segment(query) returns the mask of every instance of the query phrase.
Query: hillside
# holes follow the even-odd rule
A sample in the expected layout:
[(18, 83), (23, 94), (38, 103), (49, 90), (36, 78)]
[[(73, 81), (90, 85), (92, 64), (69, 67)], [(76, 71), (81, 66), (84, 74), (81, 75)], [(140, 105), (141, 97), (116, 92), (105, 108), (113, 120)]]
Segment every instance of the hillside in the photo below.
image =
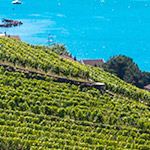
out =
[[(67, 149), (71, 150), (90, 149), (96, 150), (133, 149), (150, 150), (150, 110), (149, 106), (150, 102), (150, 92), (144, 91), (124, 82), (112, 74), (104, 72), (102, 69), (83, 65), (77, 62), (73, 63), (64, 59), (47, 49), (40, 46), (36, 46), (16, 41), (12, 39), (0, 38), (0, 44), (2, 45), (0, 51), (1, 64), (6, 64), (9, 66), (18, 67), (37, 72), (39, 74), (31, 74), (27, 72), (22, 72), (17, 69), (12, 71), (7, 67), (1, 67), (0, 70), (0, 150), (12, 150), (16, 149), (21, 150), (36, 149)], [(105, 90), (100, 91), (94, 88), (78, 86), (73, 84), (56, 82), (58, 81), (49, 77), (55, 75), (62, 76), (62, 77), (79, 80), (92, 80), (96, 82), (102, 82), (106, 84)], [(45, 79), (41, 79), (44, 75), (40, 73), (44, 73)]]
[(0, 56), (1, 60), (5, 62), (5, 61), (11, 63), (15, 66), (21, 66), (28, 69), (32, 69), (42, 71), (46, 73), (52, 73), (64, 76), (70, 76), (74, 77), (87, 78), (89, 77), (89, 73), (84, 66), (80, 67), (81, 65), (78, 63), (72, 63), (69, 61), (62, 59), (64, 58), (59, 58), (59, 56), (53, 52), (52, 53), (51, 49), (43, 46), (37, 46), (24, 43), (20, 41), (15, 41), (14, 39), (6, 38), (1, 38), (0, 36), (0, 43), (1, 47)]

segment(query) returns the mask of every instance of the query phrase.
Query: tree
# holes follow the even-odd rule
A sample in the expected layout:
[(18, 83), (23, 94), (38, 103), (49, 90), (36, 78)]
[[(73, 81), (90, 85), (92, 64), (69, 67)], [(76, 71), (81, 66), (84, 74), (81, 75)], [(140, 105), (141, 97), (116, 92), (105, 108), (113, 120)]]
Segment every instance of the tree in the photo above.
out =
[(76, 61), (77, 60), (75, 55), (74, 57), (74, 61)]
[(118, 55), (120, 56), (114, 56), (109, 59), (103, 66), (104, 70), (113, 74), (117, 76), (123, 80), (136, 86), (140, 88), (142, 88), (146, 85), (149, 84), (150, 78), (150, 77), (149, 73), (143, 72), (139, 69), (138, 65), (134, 63), (132, 58), (122, 55)]
[(59, 55), (64, 55), (71, 56), (71, 55), (66, 49), (65, 44), (54, 43), (52, 47), (49, 48), (54, 52)]

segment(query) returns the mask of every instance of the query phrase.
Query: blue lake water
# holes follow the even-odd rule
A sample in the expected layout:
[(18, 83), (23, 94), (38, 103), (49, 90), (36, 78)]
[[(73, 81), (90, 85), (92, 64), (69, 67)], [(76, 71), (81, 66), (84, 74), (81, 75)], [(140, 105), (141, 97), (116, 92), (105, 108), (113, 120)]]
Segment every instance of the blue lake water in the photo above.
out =
[(0, 28), (0, 32), (5, 32), (6, 30), (7, 34), (20, 35), (22, 40), (29, 43), (38, 44), (43, 44), (48, 45), (47, 39), (49, 35), (55, 36), (54, 38), (54, 42), (65, 43), (68, 51), (69, 51), (79, 59), (83, 58), (86, 59), (93, 59), (104, 58), (105, 61), (110, 58), (110, 56), (122, 54), (133, 58), (134, 62), (138, 64), (139, 68), (144, 71), (150, 71), (150, 0), (79, 0), (33, 0), (22, 0), (23, 4), (21, 5), (15, 5), (11, 4), (11, 0), (0, 0), (0, 19), (7, 18), (16, 20), (20, 20), (24, 23), (22, 26), (10, 28)]

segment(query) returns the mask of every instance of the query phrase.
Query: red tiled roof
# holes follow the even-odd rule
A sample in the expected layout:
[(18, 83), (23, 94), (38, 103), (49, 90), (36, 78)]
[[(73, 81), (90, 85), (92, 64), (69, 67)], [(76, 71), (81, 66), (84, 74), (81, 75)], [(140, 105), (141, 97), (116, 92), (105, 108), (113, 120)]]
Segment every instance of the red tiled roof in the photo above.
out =
[(146, 89), (150, 90), (150, 84), (146, 86), (144, 86), (144, 89)]
[(7, 35), (3, 35), (3, 37), (11, 38), (21, 41), (21, 40), (20, 36), (15, 36)]
[(21, 41), (21, 40), (20, 36), (11, 36), (9, 37), (8, 35), (7, 37), (15, 39)]
[(86, 59), (88, 60), (82, 60), (82, 61), (85, 65), (89, 65), (93, 66), (102, 67), (103, 63), (104, 65), (104, 60), (102, 59), (92, 59), (94, 60), (90, 59)]
[(69, 60), (73, 62), (76, 61), (74, 59), (68, 56), (64, 55), (59, 55), (59, 57), (62, 57)]

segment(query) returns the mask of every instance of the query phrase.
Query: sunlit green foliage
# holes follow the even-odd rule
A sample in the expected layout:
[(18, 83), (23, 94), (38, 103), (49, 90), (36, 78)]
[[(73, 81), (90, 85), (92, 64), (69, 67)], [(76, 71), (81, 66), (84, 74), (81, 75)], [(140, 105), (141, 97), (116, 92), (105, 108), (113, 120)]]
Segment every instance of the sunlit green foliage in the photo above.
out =
[(117, 55), (119, 56), (114, 56), (109, 59), (103, 66), (104, 70), (113, 74), (117, 76), (123, 80), (136, 86), (142, 88), (144, 88), (144, 86), (149, 84), (150, 82), (150, 77), (149, 79), (150, 74), (147, 72), (142, 72), (139, 68), (137, 64), (135, 64), (131, 58), (123, 55)]
[(49, 49), (59, 55), (63, 55), (70, 56), (72, 55), (67, 51), (66, 52), (66, 48), (64, 44), (54, 43), (52, 47), (48, 47)]
[(10, 72), (1, 67), (0, 72), (0, 147), (4, 149), (12, 148), (20, 149), (35, 149), (39, 148), (44, 149), (48, 148), (61, 149), (65, 147), (68, 149), (109, 149), (122, 148), (135, 149), (150, 149), (150, 143), (149, 137), (150, 133), (150, 121), (149, 119), (150, 115), (149, 108), (145, 105), (123, 96), (113, 93), (113, 96), (104, 92), (101, 92), (93, 88), (89, 89), (85, 88), (83, 89), (78, 86), (62, 83), (55, 82), (51, 80), (49, 82), (35, 79), (27, 79), (25, 75), (24, 77), (18, 72)]
[(71, 62), (63, 58), (61, 58), (56, 54), (53, 52), (49, 50), (50, 49), (45, 47), (39, 46), (31, 45), (12, 39), (8, 38), (0, 37), (0, 60), (5, 61), (7, 61), (15, 65), (20, 65), (24, 67), (28, 67), (33, 68), (37, 70), (41, 70), (47, 73), (47, 72), (51, 72), (57, 74), (67, 76), (77, 77), (84, 78), (88, 78), (89, 76), (89, 71), (84, 69), (83, 65), (80, 64), (75, 62), (74, 64)]
[[(88, 78), (98, 82), (102, 82), (106, 84), (105, 91), (100, 91), (94, 88), (83, 88), (79, 86), (67, 83), (60, 83), (48, 77), (44, 80), (40, 80), (40, 74), (28, 75), (18, 70), (11, 72), (9, 69), (1, 67), (0, 70), (0, 150), (15, 149), (27, 150), (28, 149), (35, 150), (39, 149), (44, 150), (50, 149), (87, 150), (120, 150), (125, 149), (150, 150), (150, 113), (148, 105), (150, 102), (150, 94), (131, 85), (126, 83), (115, 76), (109, 73), (104, 72), (103, 69), (97, 68), (98, 67), (85, 66), (77, 62), (73, 63), (64, 59), (60, 59), (54, 52), (45, 52), (40, 46), (28, 45), (24, 43), (15, 41), (11, 39), (0, 38), (0, 43), (5, 45), (1, 47), (0, 52), (1, 60), (6, 60), (14, 64), (19, 64), (22, 66), (36, 68), (30, 64), (30, 61), (36, 64), (37, 61), (37, 69), (44, 69), (44, 64), (55, 62), (53, 67), (58, 66), (54, 69), (63, 68), (68, 73), (61, 72), (59, 73), (70, 77), (75, 70), (81, 70), (81, 72), (76, 76), (84, 78), (85, 77), (84, 73), (88, 73)], [(69, 65), (72, 67), (70, 71)], [(58, 74), (58, 71), (53, 72)], [(23, 65), (22, 62), (26, 62)], [(54, 71), (50, 69), (49, 71)]]

